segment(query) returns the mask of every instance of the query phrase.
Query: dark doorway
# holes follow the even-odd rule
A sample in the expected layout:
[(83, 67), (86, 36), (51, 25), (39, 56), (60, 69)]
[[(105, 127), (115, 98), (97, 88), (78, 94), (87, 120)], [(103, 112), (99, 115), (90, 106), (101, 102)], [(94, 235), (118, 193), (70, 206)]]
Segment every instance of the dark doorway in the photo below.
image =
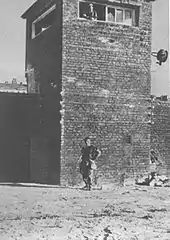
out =
[(30, 172), (30, 181), (32, 182), (48, 184), (60, 184), (60, 146), (58, 146), (56, 137), (38, 137), (36, 136), (31, 138), (31, 143)]

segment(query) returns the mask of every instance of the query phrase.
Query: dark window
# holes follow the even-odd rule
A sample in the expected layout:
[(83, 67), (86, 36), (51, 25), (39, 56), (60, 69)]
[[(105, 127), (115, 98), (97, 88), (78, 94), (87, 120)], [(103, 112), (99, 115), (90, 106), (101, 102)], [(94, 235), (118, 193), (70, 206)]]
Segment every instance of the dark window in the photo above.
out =
[(105, 7), (106, 6), (97, 4), (96, 3), (95, 8), (97, 12), (97, 17), (98, 15), (97, 20), (105, 21), (106, 20), (105, 13)]
[(44, 31), (52, 25), (56, 19), (56, 7), (55, 5), (52, 7), (36, 19), (32, 24), (32, 38), (33, 38), (39, 34)]
[(126, 135), (125, 138), (125, 143), (128, 144), (132, 144), (132, 136), (130, 135)]
[(88, 19), (90, 20), (94, 20), (105, 21), (105, 10), (106, 6), (104, 5), (97, 4), (86, 2), (79, 2), (79, 17), (82, 18)]
[(113, 6), (104, 4), (100, 4), (82, 1), (79, 1), (79, 17), (82, 18), (92, 20), (100, 21), (113, 22), (126, 25), (133, 26), (138, 26), (139, 22), (139, 7), (132, 6), (128, 5), (125, 7), (119, 6), (117, 5)]

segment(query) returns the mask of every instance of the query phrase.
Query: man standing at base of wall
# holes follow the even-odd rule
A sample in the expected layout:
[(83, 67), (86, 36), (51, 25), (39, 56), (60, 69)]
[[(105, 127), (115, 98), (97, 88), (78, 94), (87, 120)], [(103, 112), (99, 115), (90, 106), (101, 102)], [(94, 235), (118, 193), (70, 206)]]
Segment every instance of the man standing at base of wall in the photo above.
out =
[(85, 181), (85, 185), (84, 189), (91, 190), (91, 187), (96, 174), (97, 166), (95, 162), (96, 159), (101, 155), (101, 151), (92, 145), (91, 146), (91, 141), (90, 137), (86, 137), (84, 140), (85, 144), (85, 148), (84, 146), (81, 151), (81, 155), (79, 160), (80, 164), (80, 172), (82, 175), (84, 183)]

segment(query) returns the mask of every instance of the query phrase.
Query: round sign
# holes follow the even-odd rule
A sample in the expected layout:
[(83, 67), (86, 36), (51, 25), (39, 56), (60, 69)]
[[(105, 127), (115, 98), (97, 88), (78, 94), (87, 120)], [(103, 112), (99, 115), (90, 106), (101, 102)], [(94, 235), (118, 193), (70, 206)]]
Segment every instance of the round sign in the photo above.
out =
[(166, 61), (168, 57), (168, 51), (167, 51), (163, 49), (162, 49), (158, 51), (157, 56), (157, 60), (159, 61), (160, 65), (161, 63)]

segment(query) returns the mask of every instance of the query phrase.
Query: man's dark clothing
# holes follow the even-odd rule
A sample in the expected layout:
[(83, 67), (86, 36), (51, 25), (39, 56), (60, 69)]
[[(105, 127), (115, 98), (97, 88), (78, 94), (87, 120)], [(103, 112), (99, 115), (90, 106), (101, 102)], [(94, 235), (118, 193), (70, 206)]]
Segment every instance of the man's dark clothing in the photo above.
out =
[(90, 176), (91, 174), (91, 161), (89, 160), (95, 160), (97, 158), (98, 154), (97, 148), (91, 145), (92, 146), (89, 146), (83, 147), (81, 151), (82, 155), (82, 160), (80, 164), (80, 173), (82, 174), (84, 182), (85, 182), (86, 186), (88, 186), (90, 190), (90, 188), (92, 183), (92, 180)]

